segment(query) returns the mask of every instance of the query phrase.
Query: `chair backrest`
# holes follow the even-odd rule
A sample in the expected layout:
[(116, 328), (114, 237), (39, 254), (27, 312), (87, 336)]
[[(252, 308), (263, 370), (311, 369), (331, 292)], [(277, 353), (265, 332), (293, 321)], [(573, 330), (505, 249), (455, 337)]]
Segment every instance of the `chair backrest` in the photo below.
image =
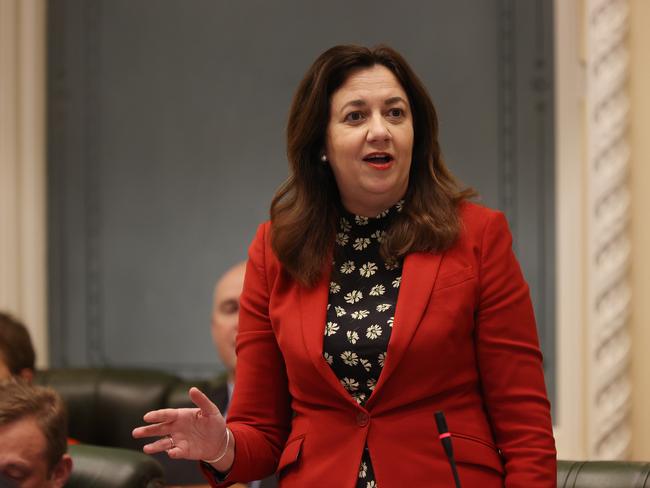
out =
[(606, 461), (577, 461), (559, 460), (557, 471), (557, 488), (650, 488), (650, 462)]
[[(197, 386), (220, 405), (213, 393), (226, 391), (225, 378), (219, 377), (212, 380), (186, 380), (162, 371), (128, 368), (59, 368), (37, 372), (35, 380), (37, 384), (53, 387), (61, 395), (67, 407), (69, 424), (69, 436), (82, 443), (100, 446), (131, 449), (141, 451), (144, 444), (152, 439), (133, 439), (131, 434), (134, 427), (143, 424), (143, 415), (150, 410), (193, 406), (188, 395), (189, 386)], [(151, 456), (163, 465), (166, 482), (173, 484), (205, 484), (197, 461), (170, 460), (165, 452)]]
[(152, 458), (140, 452), (132, 450), (89, 445), (79, 444), (68, 447), (73, 461), (73, 470), (65, 488), (160, 488), (165, 486), (162, 466)]
[(161, 371), (137, 369), (95, 368), (61, 368), (36, 372), (36, 382), (41, 385), (53, 387), (62, 397), (68, 410), (69, 428), (69, 436), (83, 443), (140, 450), (147, 441), (132, 438), (131, 434), (133, 427), (143, 424), (142, 417), (147, 411), (170, 407), (191, 406), (187, 392), (191, 384), (202, 387), (200, 382), (189, 383), (171, 374)]

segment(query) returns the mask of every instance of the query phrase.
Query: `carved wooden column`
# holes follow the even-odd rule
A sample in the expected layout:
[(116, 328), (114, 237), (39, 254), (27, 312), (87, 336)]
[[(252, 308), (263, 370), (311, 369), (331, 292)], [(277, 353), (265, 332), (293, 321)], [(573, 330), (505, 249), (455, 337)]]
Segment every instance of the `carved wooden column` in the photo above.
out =
[(586, 271), (586, 305), (587, 311), (586, 336), (586, 436), (588, 457), (594, 459), (624, 459), (630, 447), (631, 431), (629, 425), (631, 386), (628, 376), (631, 342), (628, 330), (631, 294), (628, 272), (630, 253), (630, 191), (628, 181), (630, 150), (628, 139), (628, 125), (630, 102), (627, 85), (629, 57), (627, 38), (629, 10), (628, 0), (585, 0), (585, 57), (586, 95), (585, 99), (586, 131), (585, 145), (586, 155), (586, 216), (585, 220), (587, 240)]

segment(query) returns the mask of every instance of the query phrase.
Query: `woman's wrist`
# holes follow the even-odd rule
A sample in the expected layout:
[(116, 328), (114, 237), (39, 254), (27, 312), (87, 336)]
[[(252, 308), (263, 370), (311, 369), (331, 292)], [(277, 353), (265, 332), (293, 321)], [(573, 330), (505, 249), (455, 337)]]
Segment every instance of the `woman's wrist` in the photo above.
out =
[(203, 461), (211, 465), (213, 468), (222, 473), (227, 473), (231, 468), (234, 462), (235, 444), (235, 440), (234, 436), (226, 426), (225, 435), (225, 440), (223, 443), (223, 449), (214, 459), (204, 459)]

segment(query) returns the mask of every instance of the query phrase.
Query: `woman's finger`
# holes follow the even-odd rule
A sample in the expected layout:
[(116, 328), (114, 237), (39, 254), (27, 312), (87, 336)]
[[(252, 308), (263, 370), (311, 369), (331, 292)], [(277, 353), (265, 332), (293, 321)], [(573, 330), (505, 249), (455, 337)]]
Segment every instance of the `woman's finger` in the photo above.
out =
[(166, 423), (172, 422), (177, 419), (178, 415), (178, 409), (170, 409), (163, 409), (151, 411), (146, 413), (143, 418), (145, 422), (152, 423)]
[(167, 449), (167, 453), (170, 458), (175, 459), (182, 458), (183, 454), (182, 450), (178, 447), (176, 447), (168, 450)]
[(160, 424), (156, 424), (138, 427), (132, 431), (132, 436), (135, 438), (140, 438), (166, 435), (170, 432), (170, 428), (168, 423), (162, 423)]
[(147, 454), (152, 454), (169, 450), (178, 449), (172, 442), (168, 436), (166, 436), (161, 438), (154, 442), (147, 444), (143, 447), (143, 451)]
[(195, 405), (201, 410), (201, 414), (205, 417), (215, 415), (220, 415), (220, 412), (218, 408), (213, 402), (209, 400), (207, 396), (196, 387), (192, 387), (189, 391), (190, 398)]

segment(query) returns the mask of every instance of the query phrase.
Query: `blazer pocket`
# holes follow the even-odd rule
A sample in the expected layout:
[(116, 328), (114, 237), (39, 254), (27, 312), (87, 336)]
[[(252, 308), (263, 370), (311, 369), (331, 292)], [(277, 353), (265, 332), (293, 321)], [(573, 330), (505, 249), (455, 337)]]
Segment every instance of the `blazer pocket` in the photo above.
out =
[(444, 272), (438, 276), (434, 285), (434, 291), (436, 291), (454, 286), (469, 280), (475, 277), (474, 269), (470, 266), (450, 272)]
[(301, 451), (305, 435), (304, 434), (289, 440), (288, 440), (280, 457), (276, 472), (279, 476), (289, 467), (298, 461)]
[(473, 436), (456, 433), (452, 433), (452, 440), (454, 453), (456, 461), (462, 463), (474, 464), (490, 468), (503, 475), (504, 471), (503, 462), (498, 450), (491, 442), (483, 440)]

